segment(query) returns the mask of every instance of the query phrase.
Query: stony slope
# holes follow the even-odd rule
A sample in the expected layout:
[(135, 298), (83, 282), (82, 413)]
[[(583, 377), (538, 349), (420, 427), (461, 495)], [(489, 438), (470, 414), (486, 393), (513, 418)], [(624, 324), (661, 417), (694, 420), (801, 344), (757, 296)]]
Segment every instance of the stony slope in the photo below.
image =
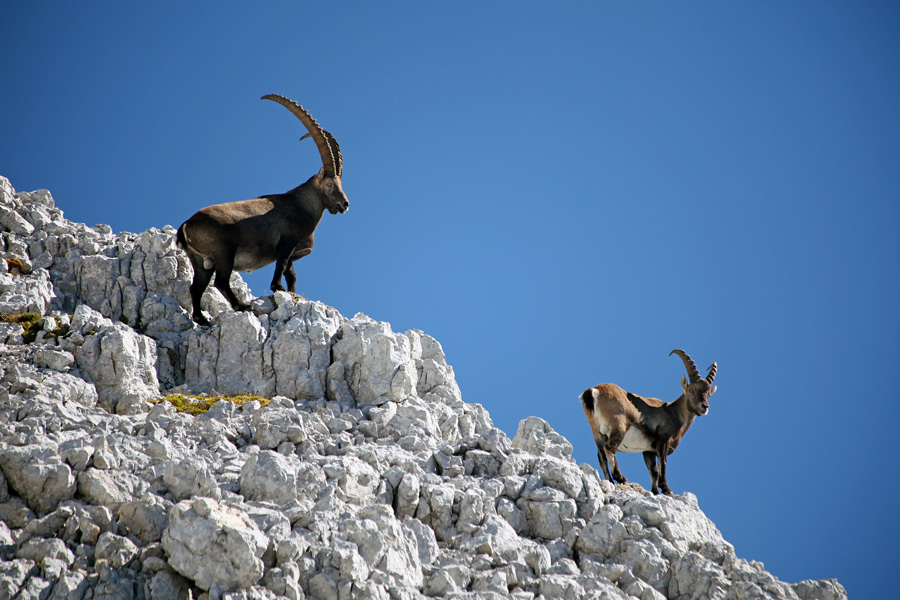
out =
[[(174, 228), (114, 235), (108, 226), (89, 227), (65, 220), (47, 191), (18, 194), (0, 177), (0, 259), (0, 277), (0, 313), (38, 312), (43, 318), (25, 332), (20, 324), (0, 322), (0, 598), (83, 599), (331, 599), (502, 598), (590, 599), (611, 598), (845, 598), (845, 590), (834, 580), (782, 583), (756, 563), (740, 559), (688, 493), (672, 498), (651, 496), (637, 486), (612, 486), (593, 467), (571, 460), (572, 446), (538, 417), (523, 420), (513, 440), (494, 427), (482, 406), (464, 403), (439, 342), (419, 331), (398, 332), (361, 314), (348, 320), (331, 307), (282, 294), (253, 300), (253, 313), (232, 313), (215, 290), (204, 301), (214, 320), (210, 328), (193, 327), (188, 314), (190, 266), (174, 245)], [(197, 418), (153, 401), (174, 391), (228, 395), (249, 392), (273, 399), (267, 406), (220, 401)]]

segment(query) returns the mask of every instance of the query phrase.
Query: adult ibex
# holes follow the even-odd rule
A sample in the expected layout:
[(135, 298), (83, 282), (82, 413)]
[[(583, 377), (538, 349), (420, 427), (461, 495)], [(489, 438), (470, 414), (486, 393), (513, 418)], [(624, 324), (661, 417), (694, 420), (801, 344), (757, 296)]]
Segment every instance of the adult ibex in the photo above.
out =
[(202, 325), (209, 323), (201, 310), (201, 298), (215, 272), (215, 287), (220, 290), (236, 311), (251, 308), (239, 300), (229, 286), (232, 271), (250, 272), (275, 262), (275, 272), (270, 288), (274, 291), (284, 291), (280, 281), (283, 274), (289, 292), (295, 292), (296, 277), (292, 262), (309, 254), (314, 245), (314, 232), (326, 208), (333, 214), (344, 213), (350, 205), (341, 185), (342, 161), (340, 149), (334, 137), (320, 126), (304, 108), (292, 100), (279, 95), (269, 94), (261, 98), (278, 102), (298, 117), (309, 132), (299, 139), (313, 137), (324, 165), (319, 172), (301, 185), (283, 194), (268, 195), (248, 200), (218, 204), (201, 209), (179, 227), (176, 241), (188, 254), (194, 273), (190, 288), (194, 321)]
[[(717, 390), (713, 383), (717, 370), (716, 362), (709, 366), (707, 378), (701, 378), (698, 370), (691, 358), (682, 350), (671, 351), (682, 359), (689, 377), (681, 376), (683, 393), (678, 399), (668, 404), (656, 398), (646, 398), (627, 392), (615, 384), (601, 384), (584, 391), (580, 397), (598, 449), (598, 457), (605, 479), (627, 484), (627, 480), (619, 471), (615, 452), (642, 452), (651, 477), (651, 491), (657, 495), (661, 489), (664, 494), (673, 494), (666, 481), (667, 456), (675, 450), (696, 416), (705, 415), (709, 409), (709, 397)], [(607, 461), (612, 465), (612, 476)], [(656, 463), (658, 457), (659, 470)]]

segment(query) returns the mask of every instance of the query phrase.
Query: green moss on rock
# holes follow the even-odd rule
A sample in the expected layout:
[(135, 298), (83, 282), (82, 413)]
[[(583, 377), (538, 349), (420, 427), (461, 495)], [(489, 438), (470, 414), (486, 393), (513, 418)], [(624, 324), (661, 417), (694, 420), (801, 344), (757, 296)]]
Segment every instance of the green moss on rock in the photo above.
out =
[(23, 342), (30, 343), (35, 341), (38, 331), (40, 331), (40, 325), (41, 315), (34, 313), (0, 313), (0, 322), (7, 323), (19, 323), (23, 328)]
[(232, 396), (208, 396), (175, 394), (158, 399), (149, 401), (152, 403), (169, 402), (177, 411), (187, 413), (195, 416), (206, 412), (216, 403), (222, 400), (229, 401), (239, 407), (248, 402), (253, 401), (258, 401), (263, 406), (267, 406), (271, 400), (260, 396), (245, 394), (240, 394)]

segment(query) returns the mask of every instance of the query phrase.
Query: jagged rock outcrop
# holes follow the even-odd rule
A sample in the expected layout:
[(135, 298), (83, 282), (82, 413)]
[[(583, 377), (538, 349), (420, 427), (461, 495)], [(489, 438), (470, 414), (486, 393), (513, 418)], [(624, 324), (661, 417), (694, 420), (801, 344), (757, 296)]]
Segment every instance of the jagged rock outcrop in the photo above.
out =
[[(214, 288), (203, 299), (213, 318), (210, 328), (195, 327), (189, 317), (189, 263), (175, 248), (172, 227), (136, 235), (66, 222), (47, 191), (18, 194), (0, 177), (0, 259), (0, 280), (0, 312), (38, 312), (28, 335), (17, 322), (0, 324), (0, 598), (85, 599), (333, 599), (500, 598), (589, 599), (612, 598), (846, 598), (843, 588), (834, 580), (785, 584), (766, 572), (762, 564), (740, 559), (688, 493), (673, 498), (652, 496), (636, 486), (612, 486), (590, 466), (573, 462), (571, 444), (538, 417), (525, 417), (512, 441), (493, 425), (484, 407), (465, 403), (439, 343), (419, 330), (402, 333), (360, 314), (348, 319), (331, 307), (281, 294), (252, 301), (254, 312), (233, 313)], [(196, 418), (154, 400), (172, 392), (256, 393), (272, 400), (267, 404), (221, 400)]]

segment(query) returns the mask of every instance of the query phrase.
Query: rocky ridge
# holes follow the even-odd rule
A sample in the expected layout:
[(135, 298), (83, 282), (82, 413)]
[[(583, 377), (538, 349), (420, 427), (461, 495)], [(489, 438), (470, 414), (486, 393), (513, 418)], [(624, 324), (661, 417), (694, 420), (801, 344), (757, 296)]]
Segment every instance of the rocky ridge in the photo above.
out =
[[(333, 308), (284, 294), (254, 300), (237, 275), (233, 281), (254, 311), (235, 314), (214, 288), (203, 299), (213, 325), (195, 328), (189, 317), (190, 263), (175, 247), (173, 228), (115, 235), (107, 225), (91, 227), (67, 221), (47, 190), (19, 194), (0, 176), (0, 260), (0, 290), (0, 313), (40, 315), (27, 338), (19, 323), (0, 323), (0, 599), (279, 599), (528, 599), (847, 598), (844, 589), (834, 579), (787, 584), (766, 572), (762, 564), (739, 559), (689, 492), (675, 497), (653, 497), (637, 486), (611, 486), (593, 467), (571, 460), (572, 446), (539, 417), (524, 418), (512, 440), (493, 425), (485, 408), (464, 402), (439, 342), (421, 331), (396, 332), (362, 314), (346, 319)], [(267, 405), (222, 400), (195, 418), (157, 399), (177, 392), (228, 395), (248, 392), (272, 399)]]

